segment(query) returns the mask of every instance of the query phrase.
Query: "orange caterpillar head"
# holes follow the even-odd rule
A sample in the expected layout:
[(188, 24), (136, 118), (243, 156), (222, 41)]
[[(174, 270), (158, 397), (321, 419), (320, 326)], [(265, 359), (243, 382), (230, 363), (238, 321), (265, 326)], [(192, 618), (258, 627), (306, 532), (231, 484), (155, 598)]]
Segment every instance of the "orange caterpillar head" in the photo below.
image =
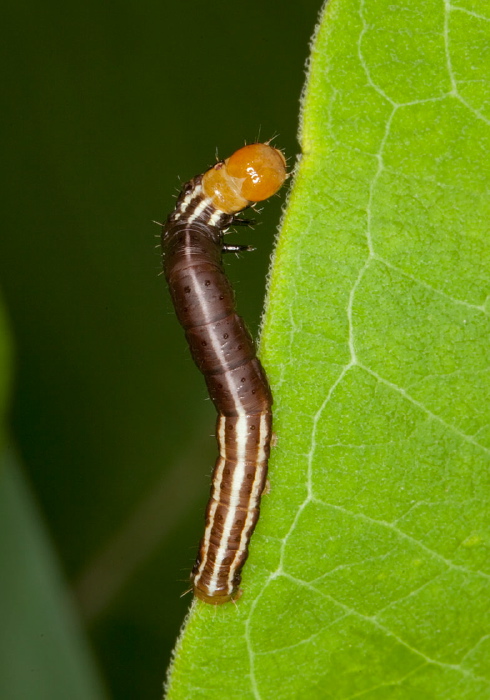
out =
[(214, 207), (228, 214), (235, 214), (253, 203), (267, 199), (279, 190), (287, 176), (285, 159), (281, 151), (266, 144), (256, 143), (245, 146), (237, 151), (227, 159), (218, 163), (204, 174), (202, 180), (202, 186), (204, 194), (211, 199)]

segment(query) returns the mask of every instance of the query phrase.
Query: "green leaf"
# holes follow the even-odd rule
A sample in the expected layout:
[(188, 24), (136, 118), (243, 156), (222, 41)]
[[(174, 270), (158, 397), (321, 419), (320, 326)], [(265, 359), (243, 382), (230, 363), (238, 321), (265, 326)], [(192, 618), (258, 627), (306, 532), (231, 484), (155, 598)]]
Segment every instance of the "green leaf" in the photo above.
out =
[(62, 582), (57, 564), (46, 538), (43, 525), (35, 508), (19, 467), (11, 455), (3, 454), (0, 479), (0, 560), (3, 564), (0, 584), (0, 697), (4, 700), (25, 700), (29, 698), (40, 700), (100, 700), (105, 697), (88, 648)]
[(262, 339), (262, 357), (273, 387), (278, 444), (270, 464), (271, 493), (265, 499), (243, 578), (243, 598), (219, 609), (195, 603), (176, 650), (167, 696), (173, 700), (184, 698), (486, 698), (490, 697), (489, 356), (490, 87), (490, 12), (483, 0), (457, 2), (400, 0), (330, 0), (315, 39), (303, 107), (301, 140), (303, 152), (275, 256)]

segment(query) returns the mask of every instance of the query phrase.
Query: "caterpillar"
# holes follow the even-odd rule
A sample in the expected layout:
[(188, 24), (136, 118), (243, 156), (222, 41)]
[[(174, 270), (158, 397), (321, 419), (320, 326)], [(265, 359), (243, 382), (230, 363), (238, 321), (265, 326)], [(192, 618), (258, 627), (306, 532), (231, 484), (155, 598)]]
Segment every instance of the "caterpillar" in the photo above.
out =
[(216, 433), (219, 453), (213, 472), (210, 498), (207, 506), (205, 529), (191, 577), (194, 595), (204, 602), (217, 605), (240, 597), (241, 570), (248, 556), (248, 546), (260, 513), (260, 499), (265, 487), (272, 434), (272, 395), (264, 369), (256, 356), (254, 343), (242, 319), (236, 314), (233, 290), (224, 272), (222, 254), (230, 251), (253, 250), (250, 246), (224, 244), (224, 235), (230, 226), (250, 222), (237, 218), (237, 214), (254, 203), (268, 198), (278, 191), (287, 176), (285, 159), (281, 151), (265, 143), (254, 143), (241, 148), (228, 158), (185, 184), (171, 213), (162, 228), (161, 240), (164, 272), (178, 319), (184, 329), (193, 359), (205, 378), (209, 394), (218, 412)]

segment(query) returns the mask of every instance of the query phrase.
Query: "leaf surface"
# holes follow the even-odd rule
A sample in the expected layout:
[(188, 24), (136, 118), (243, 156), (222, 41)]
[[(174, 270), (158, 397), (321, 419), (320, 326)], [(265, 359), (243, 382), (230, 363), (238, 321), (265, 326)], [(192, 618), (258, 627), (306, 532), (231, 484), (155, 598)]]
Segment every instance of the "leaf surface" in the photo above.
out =
[(486, 698), (490, 696), (489, 355), (490, 87), (490, 13), (484, 2), (464, 0), (456, 5), (438, 1), (332, 0), (326, 7), (314, 42), (302, 116), (302, 152), (273, 264), (260, 351), (273, 388), (278, 442), (270, 464), (271, 493), (265, 499), (243, 578), (244, 595), (237, 604), (217, 608), (195, 603), (177, 648), (168, 691), (168, 698), (405, 698)]

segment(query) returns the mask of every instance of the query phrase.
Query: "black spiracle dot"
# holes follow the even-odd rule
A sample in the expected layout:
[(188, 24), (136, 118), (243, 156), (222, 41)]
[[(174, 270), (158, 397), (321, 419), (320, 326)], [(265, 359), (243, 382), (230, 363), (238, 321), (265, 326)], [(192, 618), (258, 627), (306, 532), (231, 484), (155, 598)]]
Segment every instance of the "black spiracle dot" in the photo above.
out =
[(216, 516), (216, 520), (219, 522), (222, 522), (223, 521), (223, 517), (222, 515), (218, 513)]
[(257, 393), (256, 392), (256, 389), (252, 389), (251, 392), (253, 394)]
[(184, 289), (184, 292), (188, 294), (189, 293), (191, 292), (191, 288), (190, 286), (186, 286)]
[(210, 280), (206, 280), (204, 284), (206, 285), (204, 286), (208, 286), (206, 287), (210, 286), (211, 282)]
[(242, 377), (240, 381), (241, 381), (242, 384), (246, 382), (246, 377)]
[(231, 472), (229, 468), (228, 468), (224, 470), (224, 474), (228, 476), (228, 474), (229, 476)]
[(254, 473), (247, 473), (246, 478), (249, 480), (253, 480), (254, 478)]
[(242, 349), (242, 345), (240, 343), (237, 347), (237, 350), (241, 350)]
[(241, 527), (243, 524), (243, 520), (241, 519), (237, 519), (235, 522), (235, 526), (237, 527)]
[(188, 312), (188, 307), (183, 307), (183, 312), (186, 313)]
[(221, 300), (225, 299), (224, 298), (224, 295), (220, 295), (219, 298)]
[(253, 423), (250, 427), (250, 430), (253, 431), (256, 429), (255, 423), (254, 425)]
[(224, 333), (223, 336), (223, 337), (225, 340), (229, 338), (229, 334), (228, 333)]
[(203, 340), (202, 342), (201, 340), (201, 345), (204, 347), (208, 346), (207, 345), (207, 341)]

